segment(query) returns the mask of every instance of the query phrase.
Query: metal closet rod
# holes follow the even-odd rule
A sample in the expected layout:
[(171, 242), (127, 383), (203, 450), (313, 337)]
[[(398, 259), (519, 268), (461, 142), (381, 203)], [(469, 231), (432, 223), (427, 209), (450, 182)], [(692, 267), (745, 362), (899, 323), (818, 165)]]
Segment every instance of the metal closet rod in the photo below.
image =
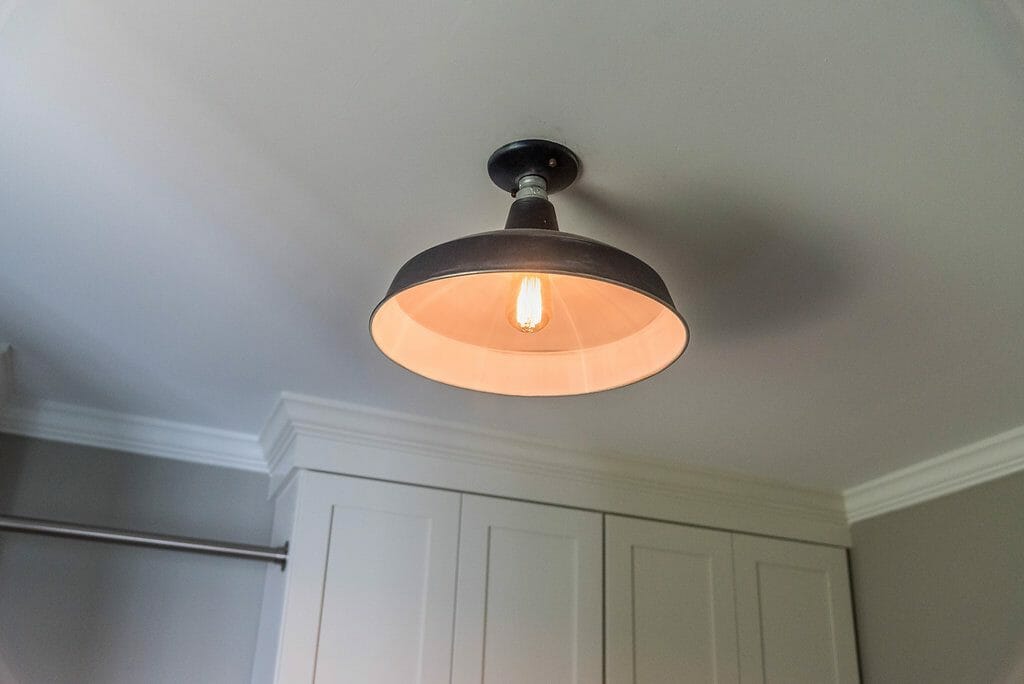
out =
[(257, 560), (279, 564), (283, 570), (287, 561), (288, 549), (287, 543), (279, 547), (269, 547), (132, 531), (121, 529), (82, 525), (38, 519), (0, 515), (0, 531), (7, 531), (48, 536), (105, 542), (124, 545), (165, 549), (210, 555)]

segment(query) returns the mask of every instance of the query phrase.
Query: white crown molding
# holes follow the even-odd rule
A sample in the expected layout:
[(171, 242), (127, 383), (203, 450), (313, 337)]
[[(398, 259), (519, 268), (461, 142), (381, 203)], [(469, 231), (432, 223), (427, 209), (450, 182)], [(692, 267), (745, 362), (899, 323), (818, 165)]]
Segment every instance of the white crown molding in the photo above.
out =
[(866, 482), (839, 494), (671, 462), (618, 455), (598, 455), (523, 439), (519, 436), (285, 392), (259, 436), (48, 401), (26, 406), (3, 404), (4, 388), (10, 388), (10, 349), (0, 344), (0, 432), (271, 474), (273, 490), (295, 467), (527, 499), (715, 527), (844, 545), (849, 543), (847, 525), (1024, 470), (1024, 426)]
[(7, 405), (0, 412), (0, 431), (35, 438), (78, 444), (191, 462), (266, 473), (267, 468), (259, 442), (254, 435), (84, 407), (52, 401), (42, 401), (30, 406)]
[(285, 392), (260, 436), (272, 477), (272, 490), (296, 468), (301, 468), (545, 502), (714, 527), (843, 545), (850, 543), (841, 494), (689, 466), (674, 462), (593, 454), (523, 439), (518, 436)]
[(1011, 430), (872, 480), (843, 491), (848, 520), (852, 523), (911, 506), (1024, 470), (1024, 426)]

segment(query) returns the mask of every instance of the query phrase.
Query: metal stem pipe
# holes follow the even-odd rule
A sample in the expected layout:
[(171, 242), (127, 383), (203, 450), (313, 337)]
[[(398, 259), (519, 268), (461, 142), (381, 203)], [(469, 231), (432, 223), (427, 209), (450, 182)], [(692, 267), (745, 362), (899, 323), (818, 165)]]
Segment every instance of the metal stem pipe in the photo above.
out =
[(154, 534), (120, 529), (91, 526), (12, 516), (0, 516), (0, 531), (5, 531), (86, 540), (141, 547), (157, 548), (228, 557), (256, 560), (275, 563), (284, 568), (287, 560), (288, 546), (268, 547), (175, 536)]

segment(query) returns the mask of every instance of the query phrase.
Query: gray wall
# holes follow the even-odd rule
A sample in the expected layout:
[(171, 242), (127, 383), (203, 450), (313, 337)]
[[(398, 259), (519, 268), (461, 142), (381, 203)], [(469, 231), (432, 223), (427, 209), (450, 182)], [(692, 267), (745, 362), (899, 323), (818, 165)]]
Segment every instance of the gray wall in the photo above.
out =
[(1024, 682), (1024, 472), (853, 525), (852, 569), (864, 681), (870, 684), (896, 683), (987, 684)]
[[(0, 533), (0, 684), (129, 683), (248, 682), (257, 630), (265, 565), (258, 562), (4, 533)], [(260, 544), (268, 543), (273, 509), (266, 500), (267, 476), (108, 451), (0, 435), (0, 513)]]

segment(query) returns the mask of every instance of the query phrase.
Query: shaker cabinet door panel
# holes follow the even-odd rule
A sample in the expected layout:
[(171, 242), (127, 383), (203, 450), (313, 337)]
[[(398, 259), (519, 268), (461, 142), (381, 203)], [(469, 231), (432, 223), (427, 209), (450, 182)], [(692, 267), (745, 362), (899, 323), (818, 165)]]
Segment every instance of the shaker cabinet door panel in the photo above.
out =
[(602, 678), (602, 522), (600, 514), (526, 503), (464, 495), (459, 555), (456, 622), (452, 681), (457, 684), (504, 683), (509, 682), (598, 684)]
[(459, 494), (369, 481), (345, 480), (334, 490), (330, 510), (329, 536), (314, 680), (317, 684), (349, 682), (448, 684), (450, 673), (460, 498)]
[(731, 535), (723, 532), (691, 528), (679, 525), (611, 516), (606, 516), (605, 526), (606, 610), (606, 675), (608, 684), (658, 684), (670, 682), (736, 684), (738, 677)]
[(734, 534), (734, 557), (736, 577), (736, 598), (740, 645), (742, 684), (853, 684), (859, 680), (846, 554), (844, 549)]

